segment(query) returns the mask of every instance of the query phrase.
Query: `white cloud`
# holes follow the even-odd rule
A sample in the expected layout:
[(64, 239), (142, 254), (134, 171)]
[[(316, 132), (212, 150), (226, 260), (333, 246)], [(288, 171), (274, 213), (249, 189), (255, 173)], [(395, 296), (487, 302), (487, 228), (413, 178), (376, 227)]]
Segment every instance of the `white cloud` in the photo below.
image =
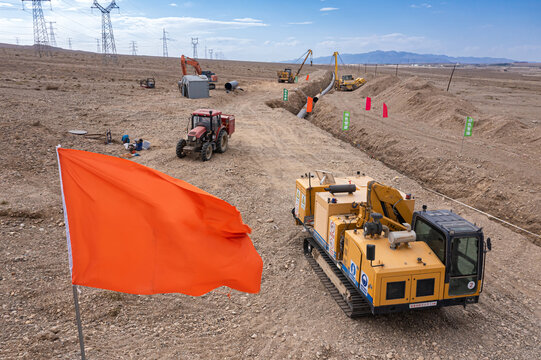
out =
[(287, 23), (290, 25), (306, 25), (313, 24), (313, 22), (311, 21), (306, 21), (302, 22), (293, 22)]
[(339, 8), (331, 7), (323, 7), (325, 8), (321, 8), (320, 11), (323, 12), (332, 11), (339, 10)]
[(242, 22), (257, 23), (257, 22), (261, 23), (263, 21), (261, 20), (252, 18), (246, 17), (248, 18), (242, 18), (232, 19), (235, 21)]
[(9, 3), (0, 2), (0, 7), (10, 7), (10, 8), (14, 7), (14, 5)]
[(416, 4), (411, 4), (410, 7), (415, 8), (430, 8), (433, 6), (427, 3), (423, 3), (418, 5)]
[(175, 3), (170, 3), (169, 6), (173, 7), (177, 7), (178, 5)]

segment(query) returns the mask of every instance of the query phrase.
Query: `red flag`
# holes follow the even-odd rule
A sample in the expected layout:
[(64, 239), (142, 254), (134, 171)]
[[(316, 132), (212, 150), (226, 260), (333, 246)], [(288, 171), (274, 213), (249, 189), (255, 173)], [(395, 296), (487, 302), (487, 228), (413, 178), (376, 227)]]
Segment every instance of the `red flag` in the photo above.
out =
[(242, 222), (241, 216), (236, 208), (224, 201), (190, 184), (131, 161), (110, 156), (76, 150), (57, 148), (71, 273), (73, 284), (136, 294), (179, 293), (196, 296), (204, 294), (219, 286), (226, 286), (241, 291), (253, 293), (259, 292), (263, 264), (248, 235), (252, 230)]
[(309, 74), (307, 74), (306, 79), (307, 82), (309, 79)]
[(312, 112), (313, 104), (313, 98), (311, 97), (307, 97), (307, 107), (306, 112), (308, 113)]
[(372, 98), (368, 97), (366, 99), (366, 109), (368, 112), (371, 108), (371, 99)]
[(383, 118), (387, 118), (388, 116), (388, 109), (386, 104), (384, 102), (383, 105)]

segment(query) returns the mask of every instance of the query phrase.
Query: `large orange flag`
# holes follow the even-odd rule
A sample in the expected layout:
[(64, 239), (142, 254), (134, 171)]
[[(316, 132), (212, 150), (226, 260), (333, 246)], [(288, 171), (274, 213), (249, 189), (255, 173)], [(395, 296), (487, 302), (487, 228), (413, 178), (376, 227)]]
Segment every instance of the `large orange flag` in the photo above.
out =
[(179, 293), (196, 296), (204, 294), (217, 287), (224, 286), (246, 292), (257, 293), (260, 289), (263, 262), (247, 234), (251, 232), (250, 228), (242, 222), (241, 215), (234, 206), (189, 184), (142, 165), (120, 158), (76, 150), (57, 148), (59, 164), (71, 273), (73, 284), (136, 294)]

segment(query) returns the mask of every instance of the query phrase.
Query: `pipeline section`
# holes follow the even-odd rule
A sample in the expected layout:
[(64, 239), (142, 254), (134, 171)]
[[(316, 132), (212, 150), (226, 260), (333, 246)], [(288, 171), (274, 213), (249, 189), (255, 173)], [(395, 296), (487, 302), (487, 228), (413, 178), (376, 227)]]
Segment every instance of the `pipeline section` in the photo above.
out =
[[(315, 96), (313, 100), (314, 104), (318, 101), (318, 99), (327, 93), (327, 92), (331, 90), (334, 84), (335, 78), (334, 71), (332, 74), (332, 79), (330, 83), (327, 88), (326, 88), (320, 93)], [(306, 115), (306, 103), (304, 106), (297, 115), (297, 117), (302, 118), (304, 118)]]

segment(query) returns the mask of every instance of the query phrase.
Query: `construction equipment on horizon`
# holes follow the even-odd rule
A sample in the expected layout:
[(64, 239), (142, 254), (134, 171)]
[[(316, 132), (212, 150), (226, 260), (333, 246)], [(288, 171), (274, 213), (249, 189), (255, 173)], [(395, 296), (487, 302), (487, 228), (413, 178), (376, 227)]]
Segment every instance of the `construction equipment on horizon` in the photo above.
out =
[(230, 137), (235, 130), (235, 119), (234, 115), (228, 115), (224, 114), (220, 111), (211, 109), (199, 109), (194, 111), (189, 119), (186, 131), (187, 134), (185, 139), (181, 139), (177, 144), (176, 149), (176, 155), (180, 158), (186, 157), (186, 152), (199, 152), (202, 161), (207, 161), (211, 159), (213, 152), (223, 153), (227, 150)]
[(188, 75), (186, 64), (191, 65), (194, 69), (197, 75), (201, 77), (208, 79), (209, 85), (209, 89), (215, 89), (215, 85), (214, 83), (218, 81), (217, 75), (213, 72), (208, 70), (204, 71), (202, 70), (200, 65), (198, 61), (192, 58), (182, 55), (181, 58), (181, 68), (183, 76)]
[(492, 249), (490, 238), (485, 241), (482, 229), (449, 210), (428, 210), (424, 204), (422, 211), (414, 211), (414, 198), (392, 187), (384, 185), (359, 172), (355, 176), (336, 178), (329, 172), (316, 170), (317, 178), (308, 173), (296, 180), (296, 193), (295, 206), (292, 212), (297, 224), (303, 225), (310, 235), (304, 242), (304, 252), (309, 262), (344, 312), (350, 317), (456, 305), (476, 304), (483, 289), (485, 260), (485, 254)]
[(352, 91), (357, 89), (363, 85), (367, 81), (363, 78), (353, 78), (353, 75), (343, 75), (339, 80), (338, 73), (338, 59), (339, 53), (334, 51), (333, 55), (335, 62), (335, 71), (334, 69), (335, 77), (335, 89), (343, 91)]
[(290, 83), (294, 83), (296, 78), (297, 78), (301, 71), (305, 63), (309, 56), (310, 56), (310, 65), (311, 67), (313, 62), (312, 57), (313, 53), (311, 49), (308, 49), (302, 56), (301, 54), (301, 59), (304, 55), (304, 59), (298, 70), (295, 75), (292, 74), (292, 70), (289, 68), (287, 68), (283, 71), (279, 71), (277, 72), (278, 78), (278, 82), (281, 83), (286, 82)]

